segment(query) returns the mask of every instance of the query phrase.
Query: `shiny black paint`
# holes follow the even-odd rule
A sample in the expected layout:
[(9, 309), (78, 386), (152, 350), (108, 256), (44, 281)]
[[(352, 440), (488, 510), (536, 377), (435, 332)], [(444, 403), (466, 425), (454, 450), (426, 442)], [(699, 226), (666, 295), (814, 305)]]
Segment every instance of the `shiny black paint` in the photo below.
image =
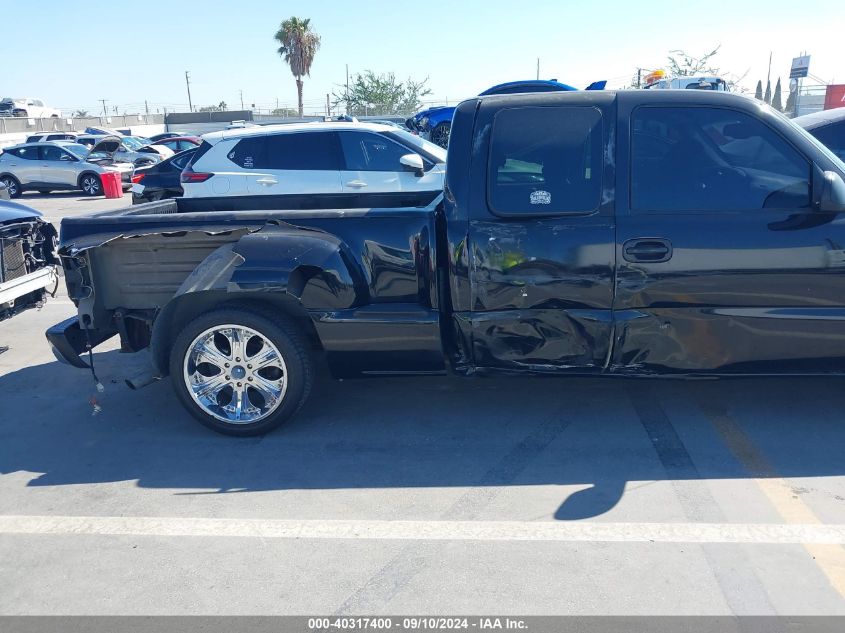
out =
[[(614, 308), (617, 323), (610, 371), (624, 373), (766, 373), (845, 370), (845, 215), (804, 209), (762, 209), (752, 212), (660, 212), (632, 211), (629, 202), (630, 114), (639, 104), (661, 105), (654, 97), (645, 99), (634, 91), (619, 100), (619, 133), (616, 207), (617, 227), (617, 271)], [(836, 169), (814, 145), (779, 117), (748, 100), (730, 99), (731, 107), (757, 117), (823, 170)], [(672, 251), (662, 262), (625, 257), (625, 245), (637, 240), (664, 241)], [(814, 194), (817, 198), (820, 187), (814, 183)]]
[(482, 100), (476, 116), (468, 208), (468, 248), (470, 261), (471, 301), (469, 308), (472, 333), (474, 363), (478, 368), (513, 370), (594, 372), (603, 370), (607, 360), (613, 329), (612, 313), (614, 266), (614, 238), (613, 207), (614, 163), (612, 154), (605, 155), (600, 206), (593, 212), (501, 217), (491, 210), (487, 195), (487, 161), (493, 117), (505, 107), (541, 106), (557, 109), (561, 117), (567, 116), (567, 105), (589, 105), (601, 110), (603, 122), (603, 148), (614, 147), (615, 107), (613, 95), (598, 93), (562, 93), (551, 104), (545, 95), (525, 95), (515, 104), (508, 97), (493, 97)]

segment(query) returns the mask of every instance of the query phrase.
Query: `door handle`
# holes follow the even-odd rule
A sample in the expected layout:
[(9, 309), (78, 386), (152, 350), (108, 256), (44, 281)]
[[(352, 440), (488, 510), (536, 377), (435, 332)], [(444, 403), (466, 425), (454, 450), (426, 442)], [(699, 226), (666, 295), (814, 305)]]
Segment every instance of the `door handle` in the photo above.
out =
[(366, 187), (368, 186), (366, 182), (359, 180), (354, 180), (349, 182), (348, 183), (347, 181), (346, 186), (354, 188), (361, 188)]
[(256, 180), (256, 183), (263, 186), (270, 186), (278, 184), (278, 180), (274, 178), (264, 177), (266, 178), (260, 178)]
[(626, 241), (623, 245), (623, 256), (626, 261), (630, 262), (653, 263), (660, 263), (668, 261), (672, 257), (673, 249), (670, 241), (662, 238), (637, 238)]

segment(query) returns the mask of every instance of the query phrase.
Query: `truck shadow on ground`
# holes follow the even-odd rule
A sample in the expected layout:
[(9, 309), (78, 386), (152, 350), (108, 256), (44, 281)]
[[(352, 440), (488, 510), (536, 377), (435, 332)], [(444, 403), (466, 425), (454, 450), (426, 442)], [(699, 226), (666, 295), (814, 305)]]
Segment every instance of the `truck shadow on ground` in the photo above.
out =
[[(344, 381), (319, 380), (306, 407), (290, 424), (263, 438), (238, 439), (217, 435), (198, 424), (180, 407), (167, 381), (134, 393), (122, 384), (128, 360), (115, 352), (97, 354), (97, 369), (106, 387), (99, 415), (92, 415), (90, 374), (55, 363), (25, 368), (0, 377), (0, 393), (5, 394), (0, 422), (0, 473), (32, 472), (28, 486), (60, 486), (137, 480), (139, 487), (208, 493), (369, 488), (467, 487), (495, 492), (510, 486), (562, 486), (563, 502), (547, 511), (563, 521), (605, 514), (620, 502), (632, 482), (746, 478), (756, 476), (811, 477), (845, 475), (842, 379), (829, 378), (732, 380), (699, 382), (624, 380), (596, 378), (417, 378)], [(772, 465), (766, 472), (751, 472), (735, 456), (706, 412), (716, 406)], [(479, 510), (476, 502), (452, 507), (442, 518), (472, 519)]]

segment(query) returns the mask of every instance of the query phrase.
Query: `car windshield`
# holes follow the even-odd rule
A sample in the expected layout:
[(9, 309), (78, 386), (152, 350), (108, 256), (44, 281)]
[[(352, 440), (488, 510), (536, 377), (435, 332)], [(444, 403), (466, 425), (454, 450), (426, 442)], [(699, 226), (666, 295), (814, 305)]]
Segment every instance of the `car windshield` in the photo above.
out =
[(446, 163), (447, 151), (443, 148), (420, 137), (400, 129), (389, 131), (389, 135), (400, 138), (404, 141), (417, 147), (434, 158), (440, 163)]
[(89, 152), (89, 148), (84, 145), (77, 143), (68, 144), (62, 145), (63, 148), (75, 156), (83, 159), (87, 156)]
[(126, 136), (121, 140), (124, 146), (133, 151), (138, 149), (149, 143), (144, 143), (137, 137)]

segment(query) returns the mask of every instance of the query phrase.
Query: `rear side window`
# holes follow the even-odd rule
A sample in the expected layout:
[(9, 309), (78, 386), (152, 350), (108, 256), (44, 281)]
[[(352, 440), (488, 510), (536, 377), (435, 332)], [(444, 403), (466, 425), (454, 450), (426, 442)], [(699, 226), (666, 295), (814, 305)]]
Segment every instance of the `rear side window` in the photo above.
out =
[(845, 121), (810, 130), (810, 133), (831, 150), (840, 159), (845, 160)]
[(810, 164), (802, 155), (766, 124), (748, 114), (722, 108), (698, 107), (645, 107), (636, 109), (632, 117), (631, 208), (642, 211), (752, 211), (767, 208), (808, 208), (810, 204)]
[(206, 141), (202, 141), (201, 145), (198, 148), (189, 161), (188, 165), (192, 166), (206, 153), (214, 146)]
[(15, 156), (22, 159), (33, 160), (38, 160), (38, 146), (32, 146), (30, 147), (22, 147), (13, 149), (5, 150), (5, 153)]
[(589, 106), (557, 106), (504, 109), (496, 114), (491, 137), (488, 171), (488, 204), (493, 212), (502, 215), (521, 214), (536, 215), (572, 212), (585, 212), (597, 209), (600, 203), (602, 166), (602, 116), (599, 109)]
[(240, 140), (227, 156), (235, 164), (245, 169), (302, 170), (317, 170), (338, 171), (342, 169), (342, 158), (337, 134), (333, 132), (309, 132), (305, 133), (285, 133), (245, 138)]

